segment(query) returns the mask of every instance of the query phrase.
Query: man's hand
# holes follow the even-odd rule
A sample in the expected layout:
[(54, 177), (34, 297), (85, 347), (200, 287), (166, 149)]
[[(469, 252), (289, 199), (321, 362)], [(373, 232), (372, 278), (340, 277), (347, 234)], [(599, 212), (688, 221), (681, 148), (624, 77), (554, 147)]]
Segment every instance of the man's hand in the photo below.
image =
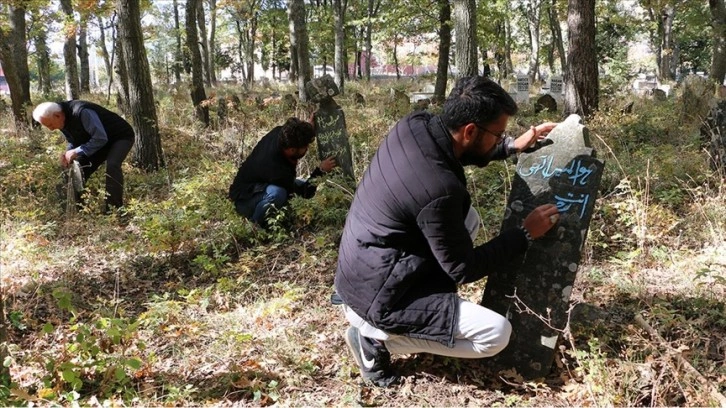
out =
[(325, 159), (321, 162), (319, 166), (320, 170), (324, 173), (327, 173), (337, 166), (337, 162), (333, 156), (332, 156)]
[(558, 125), (558, 123), (550, 122), (546, 122), (536, 126), (531, 126), (529, 130), (516, 139), (515, 138), (514, 144), (517, 151), (521, 152), (535, 145), (536, 142), (545, 138), (554, 127)]
[(554, 226), (559, 219), (559, 212), (556, 206), (552, 204), (545, 204), (534, 209), (525, 219), (522, 225), (529, 233), (534, 240), (542, 236)]
[(76, 151), (72, 149), (61, 154), (61, 164), (64, 168), (68, 168), (73, 161), (78, 155)]

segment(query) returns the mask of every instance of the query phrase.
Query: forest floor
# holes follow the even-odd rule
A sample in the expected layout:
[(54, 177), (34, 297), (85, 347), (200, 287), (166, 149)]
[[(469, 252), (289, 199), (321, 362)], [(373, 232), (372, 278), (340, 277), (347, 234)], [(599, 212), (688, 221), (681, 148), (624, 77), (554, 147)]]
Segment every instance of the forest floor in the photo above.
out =
[[(128, 204), (124, 213), (101, 215), (100, 174), (91, 179), (86, 209), (70, 217), (54, 192), (61, 173), (56, 161), (62, 145), (58, 136), (44, 131), (21, 137), (5, 129), (0, 136), (0, 146), (7, 155), (0, 159), (2, 197), (0, 241), (0, 279), (8, 330), (10, 386), (2, 405), (66, 405), (76, 401), (83, 405), (174, 405), (417, 406), (717, 406), (726, 389), (726, 253), (726, 184), (719, 174), (704, 176), (695, 184), (676, 184), (672, 192), (653, 179), (631, 177), (629, 185), (618, 178), (599, 200), (572, 299), (569, 338), (563, 338), (550, 375), (537, 381), (526, 381), (514, 371), (496, 371), (480, 360), (462, 360), (428, 355), (394, 356), (393, 364), (403, 377), (401, 384), (384, 390), (364, 383), (343, 339), (347, 324), (338, 307), (330, 304), (340, 231), (350, 198), (339, 184), (326, 183), (314, 200), (293, 202), (296, 220), (265, 232), (237, 217), (224, 195), (237, 167), (227, 132), (195, 129), (185, 124), (161, 128), (168, 168), (148, 175), (125, 164)], [(348, 115), (349, 130), (358, 138), (359, 167), (363, 167), (393, 119), (382, 117), (364, 125), (365, 112)], [(244, 119), (235, 132), (261, 136), (279, 114), (266, 118)], [(462, 296), (478, 303), (484, 289), (484, 281), (462, 287)], [(591, 128), (606, 139), (606, 126), (615, 127), (616, 118), (593, 120)], [(482, 218), (490, 235), (499, 228), (496, 208)], [(641, 318), (663, 336), (661, 341), (637, 323)], [(662, 149), (676, 162), (688, 159), (675, 150)], [(624, 174), (630, 160), (614, 152)], [(467, 173), (479, 187), (485, 187), (478, 173)], [(500, 205), (507, 193), (494, 188)], [(249, 135), (245, 150), (257, 140)], [(669, 207), (678, 191), (683, 196)], [(167, 112), (160, 117), (185, 116)]]

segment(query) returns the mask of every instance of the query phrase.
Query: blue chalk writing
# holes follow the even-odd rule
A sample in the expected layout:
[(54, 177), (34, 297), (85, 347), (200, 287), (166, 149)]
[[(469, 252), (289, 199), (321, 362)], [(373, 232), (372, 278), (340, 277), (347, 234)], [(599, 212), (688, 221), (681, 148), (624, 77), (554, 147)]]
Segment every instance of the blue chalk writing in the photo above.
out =
[(579, 193), (579, 197), (575, 198), (574, 193), (569, 192), (566, 193), (567, 197), (563, 197), (556, 195), (554, 197), (556, 202), (556, 206), (560, 212), (566, 212), (571, 209), (573, 205), (581, 205), (579, 216), (581, 220), (584, 216), (590, 196), (591, 195), (583, 193)]

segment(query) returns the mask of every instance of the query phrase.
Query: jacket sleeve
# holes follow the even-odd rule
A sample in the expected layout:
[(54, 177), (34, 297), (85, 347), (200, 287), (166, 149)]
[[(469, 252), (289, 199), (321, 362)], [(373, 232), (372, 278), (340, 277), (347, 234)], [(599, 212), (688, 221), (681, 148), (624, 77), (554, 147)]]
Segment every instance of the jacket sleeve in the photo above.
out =
[(104, 146), (108, 141), (108, 137), (106, 133), (105, 128), (97, 114), (93, 111), (89, 109), (82, 109), (80, 115), (81, 123), (86, 131), (91, 137), (88, 142), (76, 148), (77, 152), (88, 157), (94, 154)]
[(432, 253), (442, 269), (458, 284), (462, 284), (476, 281), (489, 274), (492, 269), (505, 264), (517, 255), (524, 253), (527, 249), (528, 243), (524, 233), (518, 229), (512, 229), (504, 232), (483, 245), (475, 247), (464, 223), (464, 217), (462, 213), (463, 199), (452, 196), (444, 196), (430, 203), (420, 211), (417, 217), (417, 223), (429, 245)]

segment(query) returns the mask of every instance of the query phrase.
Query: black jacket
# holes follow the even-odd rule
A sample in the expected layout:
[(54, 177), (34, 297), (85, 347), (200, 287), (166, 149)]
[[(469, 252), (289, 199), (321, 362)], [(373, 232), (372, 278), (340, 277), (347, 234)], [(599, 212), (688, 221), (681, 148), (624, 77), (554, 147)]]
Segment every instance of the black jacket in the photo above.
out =
[(71, 148), (78, 147), (86, 143), (90, 140), (92, 135), (84, 129), (81, 119), (81, 110), (86, 109), (94, 111), (98, 116), (104, 128), (109, 142), (123, 139), (134, 140), (134, 131), (130, 124), (119, 115), (99, 105), (90, 102), (79, 100), (71, 100), (59, 103), (65, 116), (64, 126), (61, 130)]
[[(310, 199), (315, 193), (317, 187), (307, 182), (300, 186), (296, 186), (295, 182), (296, 176), (296, 166), (285, 158), (279, 144), (282, 127), (278, 126), (274, 128), (259, 141), (250, 154), (240, 167), (229, 189), (229, 198), (233, 201), (248, 199), (256, 193), (264, 191), (267, 185), (271, 184), (284, 188), (290, 194), (297, 194)], [(322, 174), (321, 169), (317, 168), (310, 176), (312, 178)]]
[[(487, 243), (475, 248), (464, 223), (471, 202), (462, 165), (454, 156), (451, 136), (439, 118), (420, 111), (398, 122), (379, 147), (358, 187), (347, 218), (340, 246), (335, 283), (336, 290), (346, 305), (374, 326), (387, 332), (436, 341), (453, 347), (455, 329), (458, 318), (457, 285), (482, 279), (493, 267), (500, 266), (527, 249), (527, 239), (519, 228), (506, 231)], [(502, 147), (498, 145), (495, 159), (505, 158)]]

